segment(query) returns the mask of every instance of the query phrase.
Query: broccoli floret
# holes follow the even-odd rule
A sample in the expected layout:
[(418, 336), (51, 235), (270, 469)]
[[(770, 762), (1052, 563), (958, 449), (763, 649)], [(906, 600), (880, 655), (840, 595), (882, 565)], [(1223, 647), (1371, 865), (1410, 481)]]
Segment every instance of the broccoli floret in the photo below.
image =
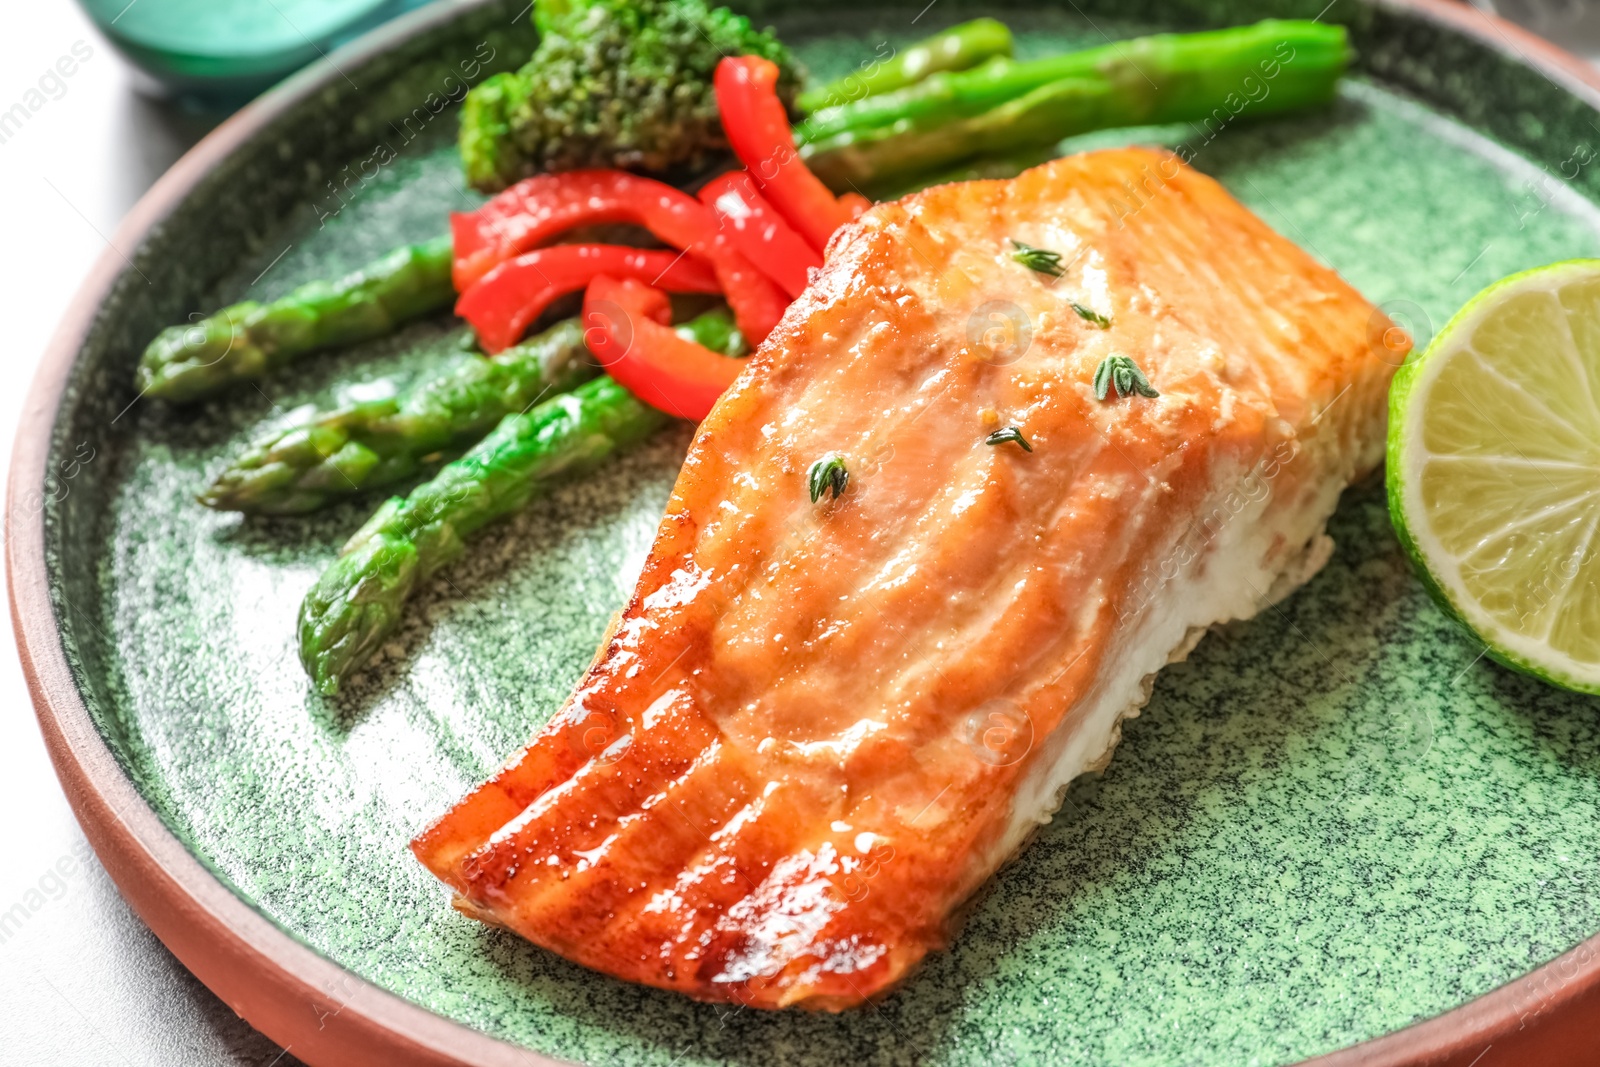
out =
[(469, 93), (463, 107), (460, 148), (469, 183), (490, 193), (532, 173), (591, 167), (616, 167), (665, 175), (686, 174), (700, 169), (728, 147), (719, 122), (713, 87), (714, 68), (724, 55), (757, 54), (780, 65), (779, 92), (790, 105), (801, 81), (801, 71), (786, 48), (768, 31), (755, 30), (747, 18), (697, 0), (537, 0), (533, 17), (541, 39), (531, 59), (519, 70), (492, 76)]

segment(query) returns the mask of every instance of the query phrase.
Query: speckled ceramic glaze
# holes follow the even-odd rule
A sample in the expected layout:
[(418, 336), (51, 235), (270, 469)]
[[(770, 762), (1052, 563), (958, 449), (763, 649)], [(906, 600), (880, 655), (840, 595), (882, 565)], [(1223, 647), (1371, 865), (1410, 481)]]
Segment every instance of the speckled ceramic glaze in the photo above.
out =
[[(482, 73), (518, 60), (530, 44), (516, 3), (478, 6), (396, 50), (335, 77), (216, 169), (145, 241), (95, 319), (57, 415), (45, 536), (50, 591), (77, 688), (117, 760), (167, 826), (242, 899), (353, 975), (514, 1045), (589, 1064), (1277, 1064), (1350, 1045), (1458, 1007), (1600, 931), (1600, 704), (1498, 669), (1431, 604), (1401, 558), (1376, 481), (1348, 491), (1331, 528), (1339, 549), (1326, 570), (1280, 608), (1206, 637), (1190, 661), (1166, 670), (1103, 777), (1075, 785), (1059, 815), (979, 901), (956, 942), (886, 1002), (838, 1016), (737, 1012), (619, 983), (462, 918), (405, 848), (409, 837), (524, 744), (568, 694), (639, 568), (690, 434), (684, 427), (496, 530), (417, 600), (407, 625), (337, 701), (315, 696), (295, 660), (293, 621), (300, 596), (377, 501), (357, 501), (304, 520), (259, 521), (208, 512), (193, 501), (209, 472), (262, 428), (367, 380), (419, 373), (457, 343), (460, 327), (445, 319), (298, 368), (195, 409), (134, 400), (131, 369), (157, 328), (240, 297), (266, 298), (444, 229), (446, 212), (471, 206), (452, 153), (453, 115), (430, 104), (476, 56)], [(1421, 342), (1479, 287), (1509, 272), (1567, 257), (1600, 255), (1600, 135), (1588, 104), (1508, 54), (1400, 10), (1336, 0), (1324, 16), (1351, 24), (1361, 60), (1331, 111), (1252, 126), (1119, 131), (1066, 143), (1064, 150), (1131, 141), (1189, 142), (1194, 164), (1412, 328)], [(1029, 54), (1148, 31), (1318, 13), (1325, 3), (988, 4), (906, 5), (807, 3), (763, 9), (819, 75), (841, 74), (884, 40), (899, 43), (983, 10), (1009, 19)], [(322, 990), (339, 1011), (361, 983)], [(399, 159), (371, 164), (380, 145)]]

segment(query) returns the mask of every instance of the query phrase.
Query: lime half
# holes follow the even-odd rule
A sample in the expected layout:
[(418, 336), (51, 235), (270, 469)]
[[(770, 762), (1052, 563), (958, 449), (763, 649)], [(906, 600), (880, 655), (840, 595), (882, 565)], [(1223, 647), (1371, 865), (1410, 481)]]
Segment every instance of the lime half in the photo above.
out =
[(1495, 660), (1564, 687), (1600, 694), (1600, 260), (1579, 260), (1535, 269), (1509, 277), (1476, 295), (1443, 329), (1423, 354), (1414, 354), (1396, 376), (1391, 389), (1387, 465), (1389, 506), (1398, 534), (1436, 599), (1480, 637)]

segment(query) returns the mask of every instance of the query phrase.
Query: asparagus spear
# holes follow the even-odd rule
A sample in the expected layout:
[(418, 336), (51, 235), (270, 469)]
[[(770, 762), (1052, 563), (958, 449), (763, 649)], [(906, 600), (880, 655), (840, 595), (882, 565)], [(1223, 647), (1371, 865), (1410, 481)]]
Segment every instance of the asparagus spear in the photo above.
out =
[(570, 319), (491, 358), (465, 353), (442, 373), (397, 396), (350, 405), (318, 414), (250, 447), (219, 474), (199, 500), (210, 508), (261, 514), (286, 514), (313, 511), (343, 496), (396, 483), (417, 473), (432, 457), (456, 453), (482, 438), (500, 419), (550, 395), (566, 392), (600, 373), (584, 344), (583, 331), (576, 319)]
[(644, 404), (609, 377), (598, 378), (521, 414), (508, 416), (486, 439), (405, 498), (390, 499), (348, 543), (303, 600), (299, 618), (300, 660), (320, 692), (337, 693), (342, 680), (361, 665), (397, 627), (405, 604), (419, 583), (464, 554), (466, 539), (487, 523), (521, 509), (556, 476), (579, 474), (595, 468), (614, 453), (635, 445), (668, 420), (667, 416)]
[(145, 350), (135, 380), (141, 393), (174, 401), (196, 400), (237, 381), (256, 378), (309, 352), (377, 337), (393, 330), (400, 323), (448, 305), (455, 295), (451, 277), (451, 241), (447, 236), (418, 245), (403, 247), (337, 281), (313, 281), (268, 304), (248, 301), (232, 305), (199, 322), (165, 329)]
[(1069, 134), (1128, 123), (1107, 120), (1116, 109), (1115, 90), (1103, 83), (1084, 79), (1067, 79), (1046, 85), (980, 114), (919, 131), (860, 139), (809, 163), (813, 170), (829, 186), (852, 188), (874, 186), (913, 174), (924, 173), (975, 154), (1012, 154), (1028, 146), (1054, 143)]
[[(303, 600), (299, 618), (300, 656), (318, 691), (331, 695), (398, 626), (404, 606), (418, 584), (463, 555), (467, 539), (486, 524), (521, 509), (557, 477), (584, 473), (602, 465), (609, 457), (639, 443), (668, 421), (668, 416), (644, 404), (609, 377), (600, 377), (524, 412), (507, 416), (484, 440), (405, 498), (391, 498), (347, 544)], [(742, 336), (728, 329), (726, 312), (704, 315), (679, 329), (708, 347), (722, 339), (731, 355), (743, 348)]]
[[(1247, 96), (1243, 78), (1251, 75), (1269, 86), (1268, 96), (1289, 97), (1275, 106), (1286, 109), (1326, 99), (1328, 67), (1342, 70), (1350, 55), (1344, 27), (1301, 20), (1267, 20), (1250, 25), (1199, 33), (1151, 35), (1022, 62), (996, 58), (972, 70), (936, 74), (913, 86), (818, 111), (796, 127), (797, 139), (808, 144), (852, 130), (875, 130), (908, 122), (920, 127), (976, 114), (1066, 77), (1107, 81), (1118, 88), (1131, 105), (1143, 100), (1149, 109), (1158, 101), (1205, 113), (1230, 91)], [(1209, 105), (1202, 108), (1187, 97), (1203, 96)]]
[(809, 112), (904, 88), (940, 71), (966, 70), (994, 57), (1012, 55), (1013, 41), (1010, 30), (1001, 22), (985, 17), (964, 22), (921, 41), (883, 61), (873, 60), (863, 64), (863, 69), (801, 93), (795, 103), (802, 112)]
[(1303, 21), (1266, 21), (1251, 26), (1201, 33), (1145, 37), (1023, 63), (998, 58), (970, 71), (938, 74), (908, 88), (817, 112), (795, 129), (808, 165), (831, 187), (882, 182), (985, 152), (1005, 152), (1100, 128), (1260, 116), (1330, 101), (1350, 54), (1344, 28)]

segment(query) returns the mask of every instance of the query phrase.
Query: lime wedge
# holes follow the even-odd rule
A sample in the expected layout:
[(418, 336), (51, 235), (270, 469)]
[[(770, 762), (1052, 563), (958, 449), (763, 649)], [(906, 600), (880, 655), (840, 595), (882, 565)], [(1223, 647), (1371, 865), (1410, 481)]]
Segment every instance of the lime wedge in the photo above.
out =
[(1525, 271), (1488, 287), (1462, 308), (1421, 355), (1414, 354), (1396, 375), (1391, 389), (1387, 465), (1389, 507), (1396, 531), (1436, 600), (1479, 636), (1494, 659), (1566, 688), (1600, 695), (1600, 260), (1578, 260)]

